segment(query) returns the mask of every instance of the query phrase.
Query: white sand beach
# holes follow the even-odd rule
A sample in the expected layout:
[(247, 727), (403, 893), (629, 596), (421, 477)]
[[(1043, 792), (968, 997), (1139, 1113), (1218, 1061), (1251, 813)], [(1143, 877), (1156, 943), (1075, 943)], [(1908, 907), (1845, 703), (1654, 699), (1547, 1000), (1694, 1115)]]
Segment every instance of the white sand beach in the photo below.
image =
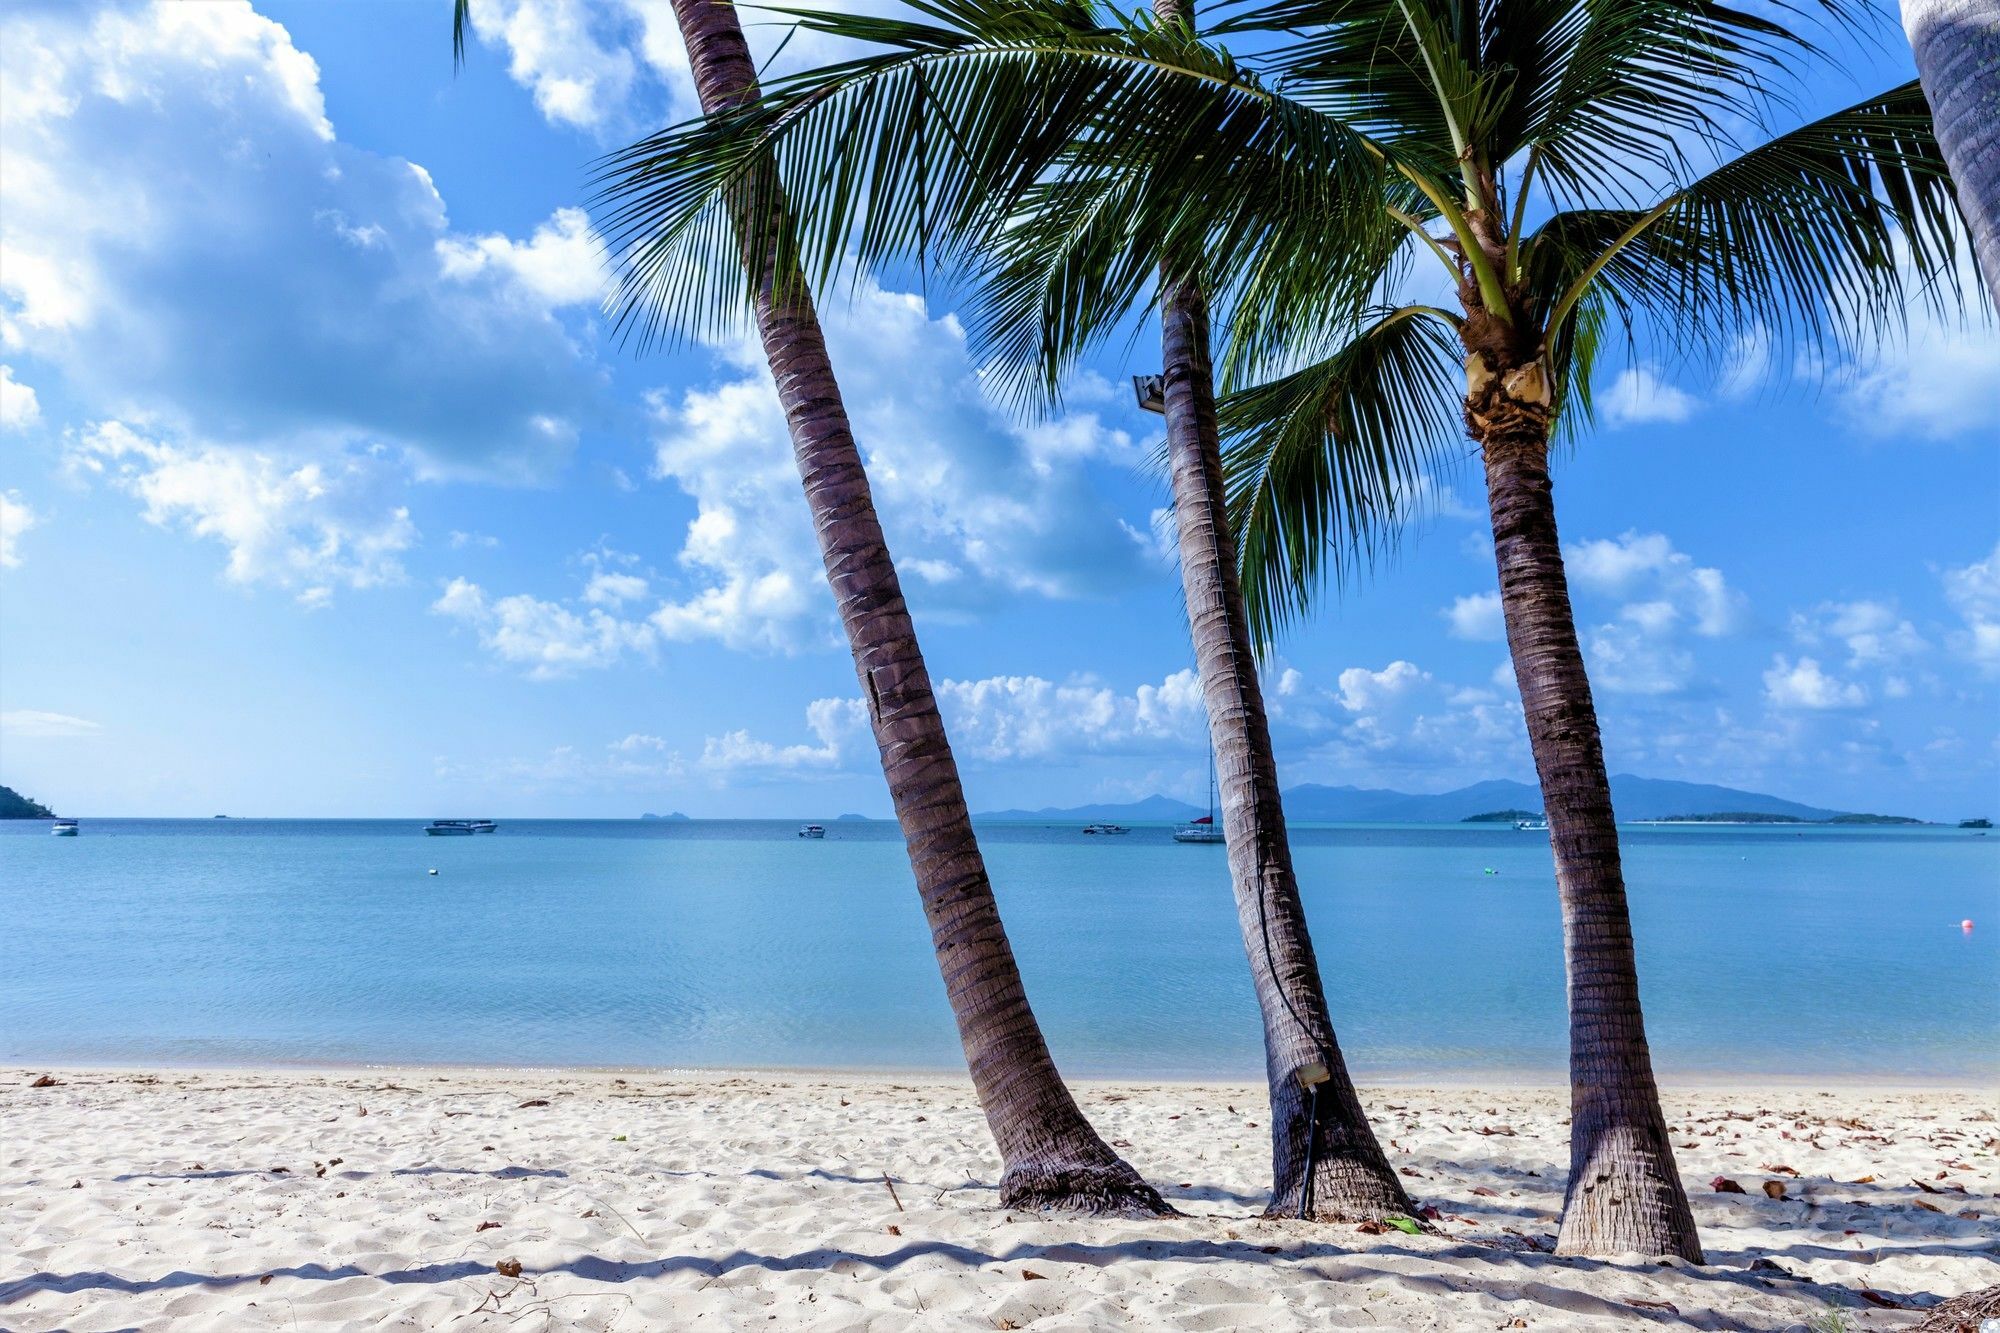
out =
[[(1262, 1219), (1267, 1152), (1262, 1089), (1241, 1085), (1078, 1083), (1088, 1114), (1186, 1216), (1152, 1221), (1048, 1219), (996, 1207), (997, 1160), (966, 1083), (855, 1075), (414, 1070), (115, 1072), (0, 1070), (0, 1327), (13, 1330), (498, 1329), (1599, 1329), (1632, 1326), (1743, 1330), (1908, 1328), (1928, 1303), (2000, 1281), (2000, 1128), (1993, 1095), (1967, 1091), (1671, 1089), (1665, 1101), (1707, 1249), (1708, 1265), (1560, 1260), (1550, 1256), (1565, 1161), (1565, 1095), (1556, 1089), (1370, 1089), (1365, 1101), (1417, 1199), (1440, 1210), (1441, 1237)], [(1739, 1181), (1746, 1194), (1714, 1192), (1716, 1175)]]

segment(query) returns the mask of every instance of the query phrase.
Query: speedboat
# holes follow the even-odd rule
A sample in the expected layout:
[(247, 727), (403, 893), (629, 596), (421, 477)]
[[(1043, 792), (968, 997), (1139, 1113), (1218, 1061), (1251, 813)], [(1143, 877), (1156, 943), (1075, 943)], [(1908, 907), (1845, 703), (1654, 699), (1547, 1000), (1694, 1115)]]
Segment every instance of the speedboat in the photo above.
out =
[(826, 835), (826, 830), (824, 826), (816, 824), (806, 824), (799, 828), (797, 836), (801, 838), (814, 839), (824, 839)]
[(1131, 831), (1127, 827), (1108, 823), (1096, 823), (1084, 827), (1082, 832), (1087, 835), (1125, 835)]
[(474, 833), (494, 833), (497, 829), (497, 824), (492, 820), (488, 819), (466, 820)]
[(433, 836), (470, 836), (476, 831), (472, 820), (435, 820), (424, 828), (425, 834)]
[(1549, 831), (1549, 825), (1546, 818), (1517, 820), (1514, 826), (1518, 831), (1537, 831), (1545, 833)]
[(73, 837), (79, 835), (79, 825), (76, 819), (56, 819), (52, 824), (50, 829), (51, 835)]

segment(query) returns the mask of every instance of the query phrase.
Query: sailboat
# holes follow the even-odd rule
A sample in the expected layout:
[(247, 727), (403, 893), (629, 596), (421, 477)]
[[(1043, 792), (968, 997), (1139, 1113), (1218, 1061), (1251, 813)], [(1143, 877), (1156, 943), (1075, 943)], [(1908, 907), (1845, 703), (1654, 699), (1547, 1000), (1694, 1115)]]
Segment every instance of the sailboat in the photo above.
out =
[(1215, 820), (1216, 782), (1213, 747), (1211, 747), (1210, 779), (1208, 813), (1175, 828), (1172, 835), (1175, 842), (1200, 844), (1222, 844), (1226, 841), (1224, 830)]

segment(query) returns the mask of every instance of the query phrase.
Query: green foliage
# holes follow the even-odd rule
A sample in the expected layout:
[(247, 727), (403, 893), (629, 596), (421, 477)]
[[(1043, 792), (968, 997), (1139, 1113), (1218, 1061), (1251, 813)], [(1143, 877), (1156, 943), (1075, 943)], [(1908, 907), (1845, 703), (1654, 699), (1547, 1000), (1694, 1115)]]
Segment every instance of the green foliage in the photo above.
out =
[(1161, 269), (1201, 280), (1216, 318), (1231, 496), (1254, 632), (1266, 642), (1348, 570), (1365, 565), (1420, 508), (1425, 478), (1459, 447), (1461, 316), (1396, 300), (1413, 264), (1443, 263), (1464, 308), (1545, 364), (1562, 440), (1590, 422), (1590, 383), (1608, 339), (1649, 332), (1689, 356), (1719, 359), (1745, 337), (1840, 345), (1896, 332), (1913, 306), (1959, 311), (1960, 220), (1921, 91), (1911, 82), (1800, 125), (1784, 95), (1801, 63), (1823, 57), (1822, 37), (1870, 20), (1863, 0), (1785, 0), (1748, 10), (1712, 0), (1237, 0), (1217, 6), (1205, 30), (1091, 0), (912, 0), (907, 18), (783, 11), (803, 29), (869, 44), (866, 54), (774, 81), (761, 96), (728, 113), (665, 130), (603, 160), (601, 225), (620, 263), (619, 325), (638, 339), (715, 331), (764, 282), (834, 283), (886, 262), (909, 261), (971, 293), (972, 334), (997, 383), (1030, 408), (1052, 404), (1079, 355), (1135, 328), (1155, 297)]
[(55, 819), (54, 812), (46, 806), (22, 795), (7, 786), (0, 786), (0, 819)]

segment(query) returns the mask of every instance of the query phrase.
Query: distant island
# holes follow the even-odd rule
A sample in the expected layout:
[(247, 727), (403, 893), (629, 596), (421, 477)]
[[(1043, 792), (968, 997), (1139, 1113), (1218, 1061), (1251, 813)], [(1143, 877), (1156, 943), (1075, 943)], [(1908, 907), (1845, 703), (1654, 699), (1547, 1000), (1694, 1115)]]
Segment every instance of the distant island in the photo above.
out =
[(648, 812), (642, 814), (640, 819), (650, 821), (679, 821), (686, 822), (690, 821), (690, 817), (680, 812), (673, 812), (662, 814)]
[(870, 817), (855, 813), (844, 813), (836, 817), (836, 822), (868, 822)]
[[(1497, 823), (1539, 818), (1543, 803), (1539, 788), (1529, 783), (1497, 778), (1437, 794), (1414, 794), (1391, 790), (1300, 783), (1282, 792), (1287, 817), (1299, 823)], [(1714, 785), (1619, 774), (1610, 779), (1616, 818), (1629, 822), (1758, 822), (1922, 824), (1924, 820), (1861, 814), (1810, 806), (1772, 795)], [(1005, 810), (975, 815), (979, 820), (1021, 822), (1179, 822), (1205, 813), (1201, 807), (1160, 794), (1134, 802)]]
[(1992, 820), (1983, 817), (1960, 820), (1958, 824), (1959, 829), (1976, 830), (1987, 830), (1993, 827)]
[(1671, 823), (1793, 824), (1860, 825), (1924, 825), (1930, 821), (1910, 817), (1868, 814), (1837, 814), (1825, 819), (1806, 819), (1790, 815), (1753, 812), (1714, 812), (1716, 813), (1671, 815), (1652, 822)]
[(23, 796), (9, 787), (0, 786), (0, 819), (52, 819), (57, 818), (52, 810), (38, 802)]

